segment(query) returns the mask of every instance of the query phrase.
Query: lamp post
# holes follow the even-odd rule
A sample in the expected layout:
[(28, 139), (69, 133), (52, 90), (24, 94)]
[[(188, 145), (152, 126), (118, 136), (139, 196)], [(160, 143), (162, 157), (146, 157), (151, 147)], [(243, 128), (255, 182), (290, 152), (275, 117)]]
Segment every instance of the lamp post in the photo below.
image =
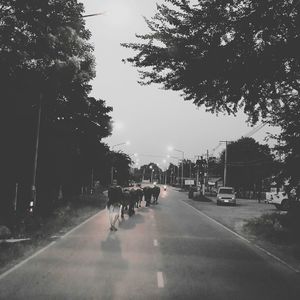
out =
[[(178, 161), (177, 176), (176, 183), (177, 185), (177, 181), (179, 177), (179, 161), (180, 159), (177, 157), (173, 156), (169, 156), (170, 158), (177, 159)], [(174, 176), (176, 177), (175, 173), (175, 169), (174, 172)]]
[(227, 164), (228, 164), (227, 160), (228, 144), (232, 142), (231, 141), (227, 141), (227, 140), (225, 141), (220, 141), (220, 143), (225, 143), (225, 154), (224, 169), (224, 181), (223, 185), (226, 186), (227, 182)]
[[(112, 151), (110, 152), (113, 152), (114, 148), (120, 146), (124, 145), (128, 145), (131, 143), (128, 141), (124, 142), (122, 142), (114, 145), (111, 147)], [(111, 184), (113, 184), (114, 174), (114, 168), (113, 163), (112, 161), (111, 172)]]
[(176, 149), (172, 147), (168, 147), (168, 150), (172, 151), (173, 150), (181, 153), (182, 155), (182, 162), (181, 177), (181, 185), (183, 188), (184, 183), (183, 185), (183, 175), (184, 159), (184, 151), (179, 149)]
[[(37, 169), (38, 161), (40, 133), (41, 124), (42, 106), (42, 101), (43, 95), (44, 94), (40, 93), (38, 107), (37, 121), (36, 128), (36, 133), (34, 145), (34, 154), (33, 169), (31, 185), (30, 206), (30, 213), (33, 213), (33, 209), (36, 207), (37, 199), (36, 185)], [(93, 13), (95, 14), (84, 15), (80, 16), (83, 18), (97, 16), (105, 14), (103, 13)]]
[(153, 176), (154, 170), (152, 165), (149, 166), (149, 167), (151, 170), (150, 179), (150, 183), (154, 182), (153, 181)]

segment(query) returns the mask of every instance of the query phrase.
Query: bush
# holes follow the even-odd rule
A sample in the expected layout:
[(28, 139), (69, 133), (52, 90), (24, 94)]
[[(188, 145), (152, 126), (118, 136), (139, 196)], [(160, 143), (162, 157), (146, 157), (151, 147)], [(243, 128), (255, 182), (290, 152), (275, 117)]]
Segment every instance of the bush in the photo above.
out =
[(1, 225), (0, 228), (0, 239), (6, 239), (10, 237), (11, 236), (11, 232), (8, 227)]
[(243, 227), (244, 231), (249, 233), (266, 239), (276, 243), (285, 243), (283, 244), (289, 243), (295, 238), (290, 229), (285, 225), (288, 224), (288, 217), (286, 214), (275, 213), (271, 214), (265, 214), (259, 217), (251, 219), (246, 222)]

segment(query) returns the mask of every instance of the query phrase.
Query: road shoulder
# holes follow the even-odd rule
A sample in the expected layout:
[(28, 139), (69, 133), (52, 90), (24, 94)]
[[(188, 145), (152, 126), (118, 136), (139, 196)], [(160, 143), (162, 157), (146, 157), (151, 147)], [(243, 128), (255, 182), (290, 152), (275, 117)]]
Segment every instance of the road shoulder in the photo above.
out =
[(268, 213), (276, 211), (271, 205), (263, 203), (264, 202), (259, 203), (255, 200), (243, 199), (239, 199), (237, 207), (229, 206), (217, 206), (215, 197), (206, 197), (211, 201), (198, 201), (187, 197), (182, 199), (183, 201), (207, 216), (211, 218), (249, 241), (257, 247), (271, 256), (273, 255), (292, 267), (294, 269), (300, 271), (300, 261), (295, 258), (290, 247), (286, 245), (282, 245), (274, 244), (268, 241), (249, 234), (242, 228), (246, 221), (252, 218), (258, 217), (265, 213)]

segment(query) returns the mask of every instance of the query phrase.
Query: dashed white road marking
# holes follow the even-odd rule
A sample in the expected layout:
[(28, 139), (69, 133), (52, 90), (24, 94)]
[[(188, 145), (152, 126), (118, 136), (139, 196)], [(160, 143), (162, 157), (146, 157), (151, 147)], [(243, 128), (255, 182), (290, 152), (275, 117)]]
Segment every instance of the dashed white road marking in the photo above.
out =
[(158, 242), (155, 238), (153, 242), (154, 246), (158, 246)]
[(164, 284), (163, 273), (161, 272), (157, 272), (157, 282), (158, 288), (164, 288)]
[(213, 222), (217, 224), (226, 230), (230, 232), (236, 236), (240, 239), (252, 245), (269, 256), (276, 260), (290, 269), (297, 273), (300, 273), (300, 271), (281, 259), (273, 254), (269, 252), (263, 248), (255, 244), (254, 244), (250, 241), (237, 233), (209, 216), (195, 208), (189, 204), (183, 201), (181, 202), (195, 211), (200, 215), (204, 216)]

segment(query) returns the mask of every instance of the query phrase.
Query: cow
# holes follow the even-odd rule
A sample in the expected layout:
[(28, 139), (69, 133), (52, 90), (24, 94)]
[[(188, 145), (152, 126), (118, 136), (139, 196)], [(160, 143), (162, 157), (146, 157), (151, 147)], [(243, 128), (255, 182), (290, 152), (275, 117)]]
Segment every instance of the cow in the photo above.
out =
[(138, 196), (137, 189), (136, 191), (133, 187), (129, 192), (130, 196), (129, 201), (129, 207), (128, 212), (129, 216), (133, 216), (131, 215), (135, 214), (135, 210), (134, 209), (135, 205), (138, 201)]
[(153, 204), (158, 204), (158, 199), (160, 192), (160, 187), (158, 186), (154, 186), (152, 189), (153, 200)]
[(150, 206), (151, 202), (152, 194), (152, 188), (150, 186), (146, 186), (143, 188), (144, 198), (144, 199), (146, 203), (146, 207)]
[(135, 214), (134, 206), (138, 200), (138, 195), (137, 190), (133, 189), (125, 188), (123, 191), (123, 199), (121, 211), (121, 218), (125, 219), (124, 218), (124, 212), (127, 211), (129, 216), (130, 217)]
[(122, 190), (120, 186), (118, 186), (116, 182), (113, 182), (113, 184), (108, 190), (108, 199), (107, 207), (109, 211), (110, 230), (113, 231), (117, 231), (116, 223), (119, 218), (120, 210), (121, 205), (122, 207), (123, 198), (123, 194)]
[(126, 188), (123, 191), (122, 205), (121, 210), (121, 218), (124, 218), (124, 213), (126, 209), (127, 211), (129, 206), (130, 200), (130, 190)]
[(136, 190), (137, 196), (137, 200), (136, 205), (137, 209), (139, 207), (141, 207), (141, 203), (143, 198), (144, 192), (143, 194), (143, 189), (140, 187), (139, 186)]

